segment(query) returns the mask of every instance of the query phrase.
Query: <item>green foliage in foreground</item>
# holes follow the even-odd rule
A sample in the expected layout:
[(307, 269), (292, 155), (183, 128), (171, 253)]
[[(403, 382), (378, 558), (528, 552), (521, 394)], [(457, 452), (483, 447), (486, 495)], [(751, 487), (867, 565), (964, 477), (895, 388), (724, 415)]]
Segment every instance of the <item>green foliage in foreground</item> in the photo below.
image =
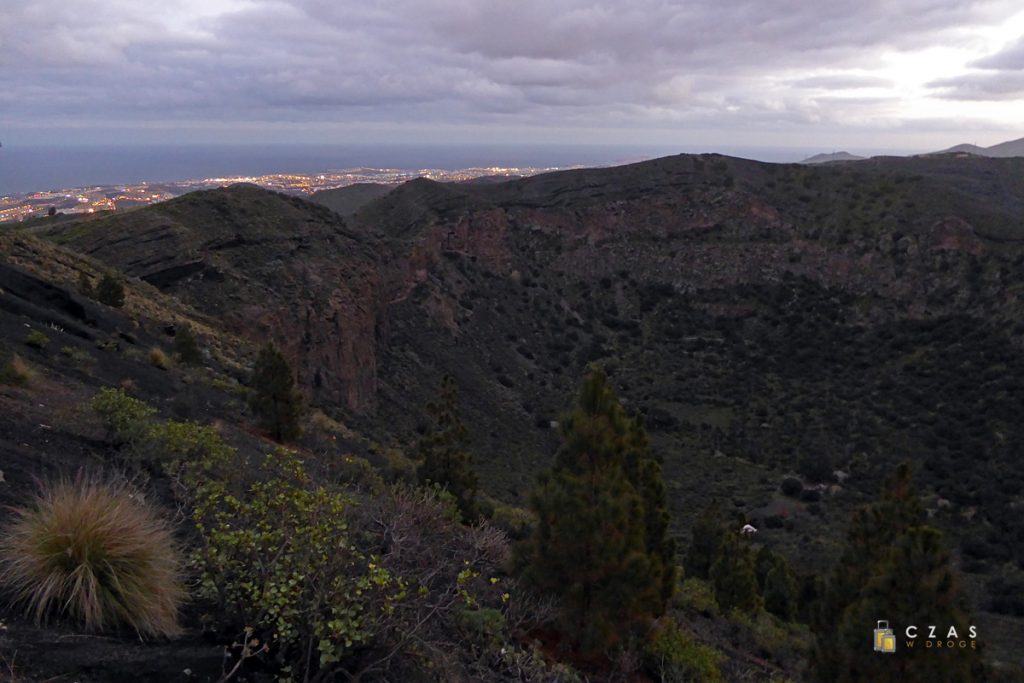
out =
[(655, 628), (646, 644), (645, 653), (649, 668), (656, 672), (662, 681), (693, 681), (697, 683), (716, 683), (724, 681), (720, 668), (723, 658), (722, 654), (713, 648), (700, 644), (689, 634), (680, 629), (676, 621), (666, 621)]
[(387, 611), (406, 596), (406, 586), (371, 559), (367, 561), (351, 542), (346, 512), (353, 502), (346, 496), (313, 482), (295, 454), (281, 448), (266, 457), (261, 467), (261, 479), (252, 483), (243, 498), (232, 495), (227, 484), (214, 476), (187, 481), (194, 494), (193, 520), (203, 540), (194, 562), (202, 571), (200, 597), (218, 605), (232, 623), (253, 625), (275, 649), (281, 662), (288, 662), (305, 675), (337, 662), (370, 636), (364, 624), (366, 593), (380, 591)]

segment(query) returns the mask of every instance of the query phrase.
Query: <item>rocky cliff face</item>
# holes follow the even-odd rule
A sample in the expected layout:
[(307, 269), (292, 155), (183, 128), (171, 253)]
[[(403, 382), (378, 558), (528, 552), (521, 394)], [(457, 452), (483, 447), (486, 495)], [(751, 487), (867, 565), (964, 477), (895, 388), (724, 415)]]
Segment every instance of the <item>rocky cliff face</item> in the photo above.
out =
[(376, 391), (376, 347), (385, 308), (384, 275), (379, 265), (384, 256), (375, 249), (377, 237), (352, 233), (341, 218), (326, 209), (251, 186), (236, 186), (227, 190), (196, 193), (144, 210), (114, 216), (88, 225), (88, 230), (57, 233), (57, 239), (132, 276), (140, 278), (222, 320), (229, 330), (257, 341), (276, 339), (293, 361), (301, 382), (314, 400), (360, 412), (374, 408)]

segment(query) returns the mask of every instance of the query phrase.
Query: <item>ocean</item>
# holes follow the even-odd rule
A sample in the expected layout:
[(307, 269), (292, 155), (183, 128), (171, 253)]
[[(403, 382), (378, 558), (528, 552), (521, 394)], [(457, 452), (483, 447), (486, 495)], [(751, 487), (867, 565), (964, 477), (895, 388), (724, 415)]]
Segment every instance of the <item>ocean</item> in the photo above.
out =
[(563, 167), (577, 165), (603, 165), (625, 163), (685, 152), (718, 151), (725, 154), (768, 161), (788, 162), (802, 159), (820, 150), (751, 148), (745, 149), (626, 145), (392, 145), (248, 145), (192, 145), (24, 146), (5, 144), (0, 150), (0, 196), (58, 189), (122, 183), (159, 182), (217, 177), (293, 173), (309, 174), (357, 167), (415, 169), (433, 168), (449, 170), (476, 167)]

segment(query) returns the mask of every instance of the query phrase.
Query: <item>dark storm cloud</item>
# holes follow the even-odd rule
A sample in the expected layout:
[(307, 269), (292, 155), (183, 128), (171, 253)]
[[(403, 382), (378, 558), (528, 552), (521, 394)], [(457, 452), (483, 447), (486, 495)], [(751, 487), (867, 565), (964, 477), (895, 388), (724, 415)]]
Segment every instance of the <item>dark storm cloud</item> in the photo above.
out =
[[(997, 21), (1016, 5), (1002, 0), (975, 3), (947, 0), (866, 1), (736, 0), (581, 2), (573, 0), (168, 0), (158, 3), (117, 0), (35, 0), (7, 10), (0, 28), (0, 122), (10, 125), (75, 124), (110, 121), (275, 122), (381, 121), (543, 125), (553, 119), (593, 126), (726, 120), (792, 123), (841, 119), (847, 109), (864, 103), (838, 97), (808, 97), (807, 89), (828, 93), (891, 85), (871, 73), (888, 53), (963, 39), (963, 28)], [(1012, 61), (1017, 51), (990, 59)], [(942, 85), (951, 94), (961, 85)]]

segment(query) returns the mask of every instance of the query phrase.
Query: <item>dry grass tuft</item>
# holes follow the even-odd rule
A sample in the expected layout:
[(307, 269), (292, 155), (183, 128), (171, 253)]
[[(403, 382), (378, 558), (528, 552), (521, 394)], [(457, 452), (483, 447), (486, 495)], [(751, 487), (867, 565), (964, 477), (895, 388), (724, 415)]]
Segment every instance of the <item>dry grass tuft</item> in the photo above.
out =
[(184, 595), (180, 582), (180, 556), (169, 529), (162, 519), (125, 484), (81, 478), (45, 486), (30, 507), (14, 510), (13, 518), (0, 533), (0, 584), (9, 591), (15, 604), (24, 607), (39, 623), (53, 615), (72, 619), (91, 632), (127, 624), (141, 635), (172, 636), (179, 632), (177, 614)]
[(171, 366), (171, 361), (168, 355), (163, 350), (158, 347), (153, 347), (149, 353), (149, 360), (152, 365), (163, 370), (168, 370)]
[(21, 357), (14, 353), (4, 358), (2, 353), (0, 353), (0, 384), (8, 384), (17, 386), (21, 386), (30, 383), (34, 376), (33, 372), (29, 366)]

